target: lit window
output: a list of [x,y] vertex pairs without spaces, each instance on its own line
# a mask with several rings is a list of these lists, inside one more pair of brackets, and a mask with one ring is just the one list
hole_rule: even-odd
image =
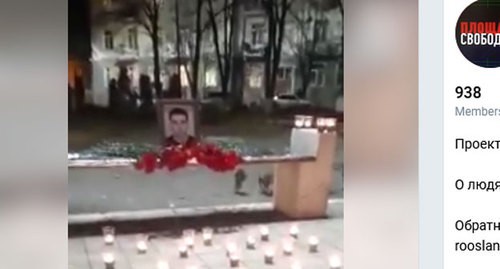
[[215,70],[213,69],[211,69],[205,72],[205,86],[208,87],[213,87],[217,86],[217,74]]
[[279,79],[284,80],[290,79],[292,75],[292,67],[279,67],[278,71],[278,75],[277,73]]
[[262,23],[255,23],[251,25],[251,29],[250,33],[251,37],[251,44],[255,46],[256,45],[258,45],[263,44],[264,30],[265,25]]
[[108,30],[106,30],[104,34],[104,43],[106,49],[114,49],[114,42],[112,32]]
[[324,86],[325,82],[325,77],[324,70],[322,69],[316,68],[311,70],[311,85],[316,87],[320,87]]
[[128,32],[128,40],[129,48],[132,49],[138,49],[138,37],[137,28],[133,27],[135,28],[130,28]]
[[249,86],[252,88],[260,88],[262,85],[262,76],[258,74],[252,74],[249,79]]

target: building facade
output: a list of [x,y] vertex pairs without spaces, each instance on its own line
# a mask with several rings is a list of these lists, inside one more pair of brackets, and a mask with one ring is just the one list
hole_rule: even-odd
[[[298,1],[291,9],[286,21],[286,32],[282,47],[281,61],[276,84],[275,94],[296,93],[301,90],[303,75],[300,58],[305,52],[312,57],[309,80],[305,97],[315,104],[325,106],[333,104],[335,97],[341,89],[338,78],[339,70],[340,45],[342,32],[342,17],[337,9],[327,11],[319,10],[306,2]],[[117,79],[120,68],[126,68],[134,91],[139,91],[139,78],[141,74],[149,75],[153,81],[153,53],[151,39],[145,29],[134,20],[123,16],[124,10],[123,1],[114,0],[91,0],[91,40],[92,54],[91,59],[92,73],[91,83],[87,95],[87,102],[97,106],[107,107],[109,103],[108,85],[111,79]],[[243,74],[243,103],[247,105],[260,103],[264,98],[264,80],[263,55],[264,49],[267,44],[267,16],[258,1],[240,1],[235,32],[235,50],[242,54],[244,59]],[[165,90],[168,86],[170,77],[177,72],[177,56],[173,1],[169,1],[161,6],[159,30],[161,82]],[[203,17],[204,30],[198,81],[199,88],[198,97],[204,98],[215,92],[222,91],[211,30],[207,29],[208,18]],[[195,16],[193,8],[196,1],[180,1],[180,26],[183,35],[192,40]],[[191,98],[188,81],[191,67],[187,64],[181,67],[181,80],[184,98]],[[183,62],[189,62],[192,57],[192,45],[182,43],[180,56]],[[304,45],[312,38],[318,38],[313,50],[303,50]],[[214,0],[216,8],[223,2]]]

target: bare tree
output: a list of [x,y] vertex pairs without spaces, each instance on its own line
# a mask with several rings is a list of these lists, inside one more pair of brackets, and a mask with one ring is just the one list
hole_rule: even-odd
[[308,32],[309,28],[308,26],[314,22],[308,14],[308,9],[302,9],[300,15],[291,12],[291,16],[294,18],[297,25],[297,35],[299,36],[288,37],[288,42],[292,44],[292,49],[296,55],[298,64],[297,67],[301,77],[301,86],[299,96],[303,97],[306,96],[308,87],[310,83],[311,79],[312,70],[318,42],[318,35],[314,31],[312,35]]
[[[314,1],[306,2],[306,5],[299,8],[299,12],[290,12],[291,15],[296,23],[298,32],[298,37],[288,37],[287,40],[291,45],[292,49],[296,55],[298,64],[298,70],[301,76],[301,88],[299,94],[302,98],[307,95],[307,90],[311,81],[314,64],[318,57],[318,53],[317,50],[319,41],[320,31],[319,27],[315,24],[314,20],[311,16],[310,11],[307,7],[312,7],[316,14],[323,14],[327,11],[338,8],[343,16],[343,8],[341,0],[329,1],[324,0],[322,1]],[[342,60],[339,65],[341,71],[339,75],[342,76]],[[309,32],[311,24],[313,31]],[[342,46],[343,40],[342,40],[340,46]],[[342,33],[342,39],[343,39],[343,32]]]
[[285,24],[287,16],[294,0],[262,0],[263,7],[266,12],[268,25],[268,38],[264,53],[264,71],[265,93],[266,99],[271,99],[273,96],[276,83],[276,79],[281,57],[282,45],[285,34]]
[[[214,8],[213,0],[207,0],[208,2],[207,14],[212,31],[213,40],[215,48],[216,58],[223,97],[226,97],[228,93],[232,63],[233,47],[234,37],[233,39],[235,21],[233,9],[231,8],[235,1],[224,0],[221,10],[216,12]],[[222,27],[222,37],[219,36],[219,31]],[[219,14],[222,15],[222,19],[218,20],[217,18]]]
[[[188,81],[191,91],[191,95],[193,99],[198,99],[198,87],[199,67],[201,55],[201,50],[203,39],[204,28],[202,24],[202,13],[203,5],[205,0],[196,0],[194,30],[194,32],[189,29],[182,34],[180,29],[179,16],[176,15],[176,24],[177,42],[176,46],[178,51],[178,72],[180,72],[180,66],[184,65]],[[186,55],[191,64],[191,68],[188,68],[187,64],[180,61],[180,54]],[[176,5],[176,14],[179,12],[179,7]],[[190,70],[192,71],[192,76],[190,71]]]
[[133,9],[137,11],[133,17],[137,23],[145,28],[150,38],[151,38],[153,54],[153,63],[154,69],[153,73],[154,81],[154,86],[157,96],[161,96],[162,89],[160,79],[160,66],[159,43],[159,31],[160,11],[162,3],[162,0],[127,0],[127,4]]

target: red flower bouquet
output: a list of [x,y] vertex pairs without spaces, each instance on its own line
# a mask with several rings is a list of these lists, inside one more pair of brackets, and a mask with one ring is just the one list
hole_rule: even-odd
[[189,163],[195,163],[203,165],[216,172],[224,172],[234,170],[242,161],[241,157],[234,151],[225,151],[210,144],[197,144],[190,146],[179,146],[163,148],[160,153],[149,152],[142,155],[137,161],[135,165],[137,170],[143,170],[147,173],[151,173],[155,171],[156,168],[164,168],[170,171],[185,167]]

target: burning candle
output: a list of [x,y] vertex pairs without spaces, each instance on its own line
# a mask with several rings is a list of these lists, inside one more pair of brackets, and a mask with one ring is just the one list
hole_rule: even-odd
[[294,238],[298,238],[299,230],[298,226],[295,224],[293,224],[290,228],[289,232],[290,236],[292,236]]
[[114,242],[114,236],[110,234],[108,234],[104,236],[104,241],[106,245],[112,245]]
[[304,127],[307,128],[311,128],[313,124],[313,117],[311,116],[305,116],[304,119]]
[[180,244],[178,248],[179,254],[180,257],[183,258],[187,258],[188,256],[188,249],[186,245],[184,244]]
[[207,246],[212,244],[213,230],[212,228],[207,227],[203,229],[202,234],[203,240],[205,245],[207,245]]
[[342,263],[341,259],[338,255],[334,255],[329,258],[329,268],[332,269],[341,269],[342,267]]
[[113,253],[106,252],[108,253],[103,253],[102,258],[103,256],[103,260],[106,269],[113,269],[114,267],[115,259]]
[[188,248],[193,248],[194,246],[194,237],[189,236],[184,238],[185,243]]
[[334,126],[335,128],[336,123],[336,119],[334,118],[327,118],[325,121],[325,123],[326,127],[332,129]]
[[302,128],[304,126],[305,122],[304,116],[298,115],[295,116],[294,124],[296,128]]
[[247,238],[246,243],[247,249],[255,249],[256,240],[255,239],[253,236],[249,235]]
[[229,240],[226,244],[226,253],[229,258],[232,254],[235,254],[237,250],[237,246],[234,242],[230,241]]
[[114,244],[115,235],[115,231],[114,227],[110,226],[106,226],[102,228],[103,235],[104,239],[104,243],[107,245],[111,245]]
[[309,243],[309,248],[310,252],[316,252],[318,251],[318,247],[319,241],[317,237],[315,236],[311,236],[308,241]]
[[187,229],[183,231],[183,236],[185,245],[189,248],[193,248],[194,247],[194,243],[195,231],[194,229]]
[[170,268],[168,263],[165,261],[162,260],[158,261],[157,265],[157,269],[168,269]]
[[138,253],[142,254],[146,253],[147,249],[147,245],[146,242],[141,240],[142,241],[138,241],[136,246],[137,246]]
[[267,264],[273,264],[274,260],[275,251],[273,246],[267,246],[264,251],[264,256],[266,265]]
[[269,239],[269,228],[266,226],[261,226],[260,228],[261,240],[264,241],[268,241]]
[[239,256],[234,253],[230,255],[229,259],[230,263],[230,267],[234,268],[235,267],[239,267],[240,260]]
[[284,239],[283,242],[283,250],[284,254],[288,256],[292,255],[293,251],[293,243],[292,241],[288,239]]

